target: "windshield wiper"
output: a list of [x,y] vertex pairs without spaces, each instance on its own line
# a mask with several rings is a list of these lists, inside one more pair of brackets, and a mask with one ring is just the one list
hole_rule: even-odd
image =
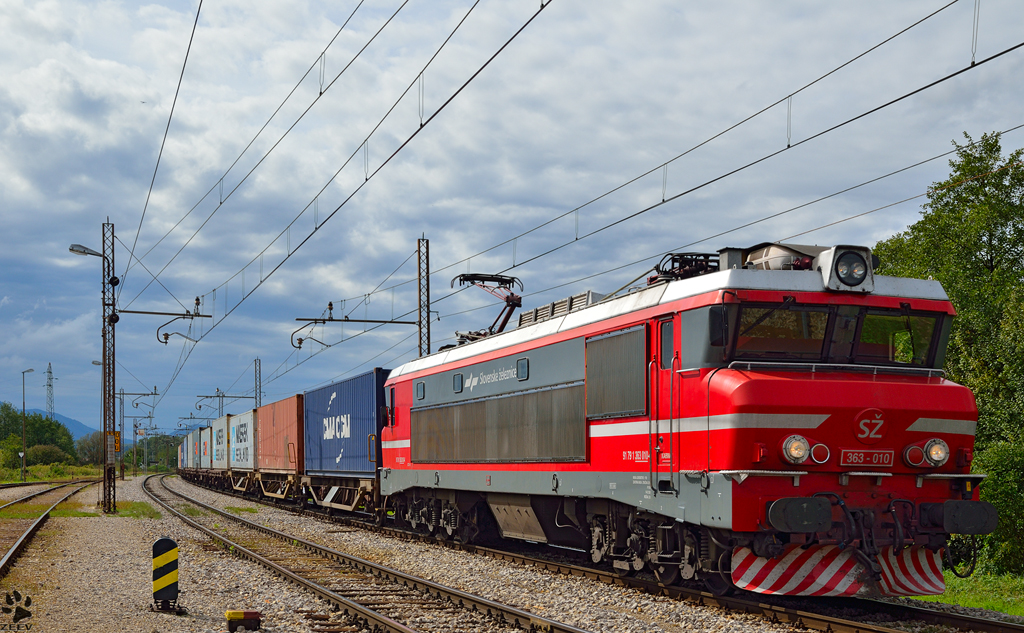
[[777,311],[784,308],[788,310],[790,305],[795,302],[795,298],[792,296],[786,296],[782,303],[774,307],[766,312],[757,319],[749,326],[739,334],[741,337],[761,324],[768,318]]

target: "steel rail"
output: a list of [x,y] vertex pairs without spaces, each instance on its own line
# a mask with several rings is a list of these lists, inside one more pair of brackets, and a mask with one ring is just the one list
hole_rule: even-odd
[[53,485],[58,484],[63,485],[67,485],[84,482],[85,481],[93,481],[86,479],[76,479],[68,481],[44,481],[24,482],[20,482],[0,484],[0,489],[4,489],[20,487],[25,487],[39,485]]
[[64,484],[64,485],[49,487],[1,505],[0,506],[0,511],[8,507],[16,504],[25,502],[39,496],[61,488],[70,484]]
[[[373,630],[385,633],[418,633],[417,631],[348,599],[313,581],[298,575],[282,566],[207,528],[176,510],[148,488],[149,480],[158,476],[162,478],[166,475],[148,475],[143,483],[143,489],[146,494],[164,509],[184,522],[225,546],[229,552],[263,566],[277,574],[310,591],[322,599],[343,610],[345,616],[354,617],[361,620]],[[204,505],[192,500],[188,500],[191,504]],[[170,489],[163,487],[173,494],[178,494]]]
[[[85,488],[98,482],[92,482],[81,486],[70,492],[55,503],[33,522],[29,527],[0,560],[0,578],[5,577],[15,561],[34,536],[38,530],[49,518],[51,512],[59,505]],[[55,489],[52,488],[42,492],[48,492]]]
[[412,589],[422,591],[437,598],[444,598],[463,608],[474,609],[486,614],[498,617],[514,627],[553,633],[588,633],[582,629],[528,612],[421,578],[342,552],[312,542],[247,520],[191,498],[167,487],[162,478],[161,483],[167,491],[204,509],[244,525],[249,528],[301,546],[321,556],[346,563],[359,570],[383,578]]
[[[635,588],[649,593],[752,614],[758,614],[770,621],[798,624],[808,629],[846,633],[891,632],[895,629],[827,616],[808,611],[733,596],[724,597],[682,586],[663,586],[653,581],[632,577],[623,577],[598,569],[543,559],[482,546],[437,539],[433,536],[392,527],[376,525],[354,517],[327,516],[319,512],[262,499],[255,499],[232,491],[214,490],[218,493],[339,524],[354,526],[391,536],[428,543],[469,552],[569,575],[584,577],[609,584]],[[897,620],[920,621],[977,633],[1024,633],[1024,624],[983,618],[922,607],[870,599],[844,598],[840,599],[819,599],[826,605],[859,608],[873,614],[883,613]],[[787,600],[786,596],[764,597],[768,599]]]

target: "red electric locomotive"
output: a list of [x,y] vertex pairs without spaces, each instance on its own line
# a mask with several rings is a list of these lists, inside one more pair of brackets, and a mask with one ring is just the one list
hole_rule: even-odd
[[385,388],[390,408],[382,435],[380,490],[389,517],[437,534],[470,540],[492,520],[503,537],[589,550],[593,562],[608,560],[624,576],[649,567],[664,584],[698,577],[717,593],[739,588],[769,594],[837,596],[937,594],[944,590],[942,555],[951,534],[986,534],[996,528],[995,508],[974,498],[983,475],[969,473],[977,411],[971,391],[944,379],[941,368],[954,310],[939,282],[874,275],[875,259],[866,247],[763,244],[753,248],[667,256],[645,286],[614,298],[585,293],[521,314],[517,329],[488,336],[487,330],[464,337],[468,342],[393,369]]

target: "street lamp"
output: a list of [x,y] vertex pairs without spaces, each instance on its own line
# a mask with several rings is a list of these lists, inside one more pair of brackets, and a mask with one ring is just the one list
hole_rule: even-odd
[[108,221],[102,225],[102,253],[80,244],[72,244],[69,248],[70,252],[77,255],[98,257],[103,260],[102,275],[102,337],[103,343],[102,370],[103,438],[103,495],[102,508],[105,513],[116,512],[116,498],[114,442],[114,426],[115,358],[115,335],[114,326],[119,320],[114,289],[121,281],[115,276],[114,261],[114,225]]
[[68,250],[72,253],[85,256],[86,255],[90,255],[99,257],[103,257],[102,253],[99,252],[79,244],[71,244]]
[[20,454],[22,461],[22,478],[23,482],[26,482],[26,464],[25,455],[27,451],[26,442],[26,421],[25,398],[25,374],[34,372],[34,368],[30,368],[21,372],[23,377],[23,450]]

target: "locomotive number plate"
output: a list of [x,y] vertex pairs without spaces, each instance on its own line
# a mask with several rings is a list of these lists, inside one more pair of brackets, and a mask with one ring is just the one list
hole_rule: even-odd
[[870,450],[842,449],[840,457],[840,466],[859,466],[890,467],[893,465],[894,457],[894,450]]

